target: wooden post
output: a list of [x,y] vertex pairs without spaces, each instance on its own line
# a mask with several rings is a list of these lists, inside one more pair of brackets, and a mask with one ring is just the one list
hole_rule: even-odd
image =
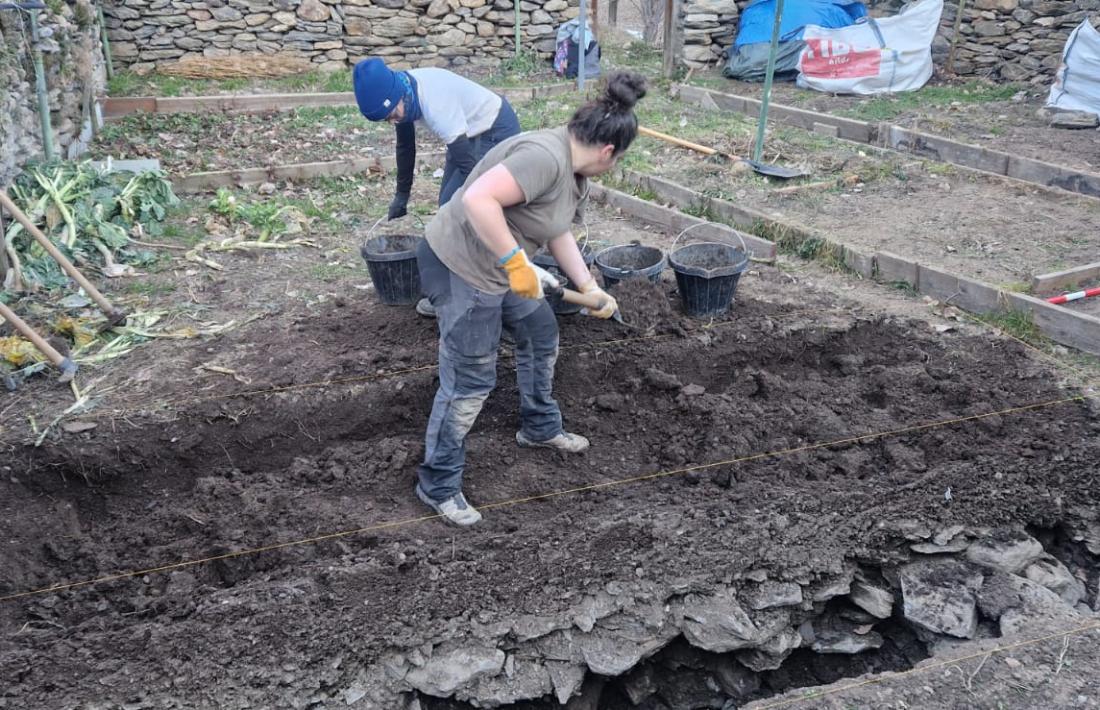
[[959,0],[956,12],[953,34],[949,49],[946,69],[949,74],[955,74],[955,60],[956,50],[960,35],[962,19],[965,8],[966,0]]
[[679,64],[677,52],[680,36],[678,29],[679,22],[678,13],[680,5],[679,0],[666,0],[664,13],[665,17],[663,45],[663,75],[667,78],[673,78]]
[[593,26],[593,34],[598,37],[599,21],[599,0],[591,0],[591,22]]
[[618,0],[609,0],[608,5],[608,18],[609,26],[613,28],[617,26],[617,20]]

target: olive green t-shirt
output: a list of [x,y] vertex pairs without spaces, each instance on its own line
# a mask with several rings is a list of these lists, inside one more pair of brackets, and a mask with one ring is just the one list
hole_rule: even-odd
[[580,221],[588,194],[588,179],[573,172],[568,129],[564,127],[519,134],[492,148],[476,166],[463,185],[425,228],[427,241],[442,263],[476,289],[493,294],[505,293],[509,288],[507,273],[498,265],[498,259],[481,241],[469,221],[462,200],[466,187],[492,167],[503,163],[523,191],[524,201],[502,209],[508,227],[520,247],[530,256],[551,240],[567,232],[573,223]]

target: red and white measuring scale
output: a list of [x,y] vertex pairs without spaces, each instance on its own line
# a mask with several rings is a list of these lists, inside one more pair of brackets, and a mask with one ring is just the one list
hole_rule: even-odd
[[1046,299],[1049,303],[1057,305],[1067,303],[1073,301],[1096,296],[1100,296],[1100,287],[1080,291],[1066,294]]

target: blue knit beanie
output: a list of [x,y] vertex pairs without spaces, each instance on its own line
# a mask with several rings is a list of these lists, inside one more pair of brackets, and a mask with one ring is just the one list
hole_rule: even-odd
[[369,121],[380,121],[386,119],[404,96],[405,90],[396,73],[388,68],[381,58],[369,58],[356,64],[353,71],[353,84],[356,101],[361,112]]

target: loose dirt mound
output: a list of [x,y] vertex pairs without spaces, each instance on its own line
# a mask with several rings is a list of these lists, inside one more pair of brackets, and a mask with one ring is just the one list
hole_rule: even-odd
[[885,555],[891,535],[880,523],[902,519],[973,526],[1055,522],[1067,514],[1067,500],[1085,508],[1099,503],[1094,478],[1099,421],[1080,401],[856,441],[852,437],[979,415],[1068,397],[1014,345],[985,339],[933,335],[923,323],[854,320],[846,327],[825,327],[820,310],[796,311],[745,299],[721,322],[687,322],[671,303],[651,309],[623,292],[624,316],[661,312],[654,335],[626,335],[621,325],[576,317],[565,320],[556,389],[569,429],[592,437],[592,450],[580,457],[516,449],[517,393],[508,357],[501,359],[500,383],[469,438],[467,492],[487,517],[475,530],[458,532],[429,520],[411,492],[434,386],[431,368],[388,377],[385,373],[434,362],[431,324],[406,309],[338,309],[271,338],[322,338],[320,352],[337,352],[337,366],[319,360],[287,368],[277,347],[268,350],[272,383],[301,383],[299,373],[362,376],[353,386],[296,389],[183,406],[180,420],[155,427],[104,425],[51,452],[22,452],[0,485],[3,550],[0,595],[357,529],[362,533],[0,603],[0,658],[8,679],[0,693],[11,707],[59,707],[95,701],[181,707],[318,707],[339,697],[385,652],[403,648],[410,655],[469,632],[492,635],[522,614],[554,621],[585,595],[604,590],[632,603],[730,581],[756,568],[774,579],[814,579],[851,556],[874,560]]

